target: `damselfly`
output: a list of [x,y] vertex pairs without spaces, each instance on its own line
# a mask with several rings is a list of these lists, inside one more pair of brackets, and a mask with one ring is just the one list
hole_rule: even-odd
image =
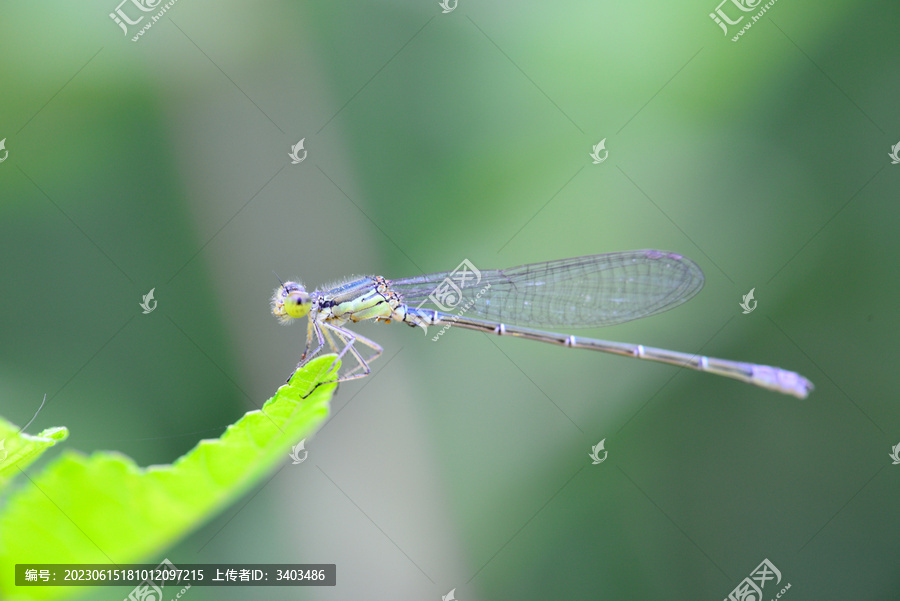
[[[346,328],[347,324],[371,319],[380,322],[399,321],[415,327],[452,326],[650,360],[717,374],[804,399],[814,386],[802,375],[775,367],[733,361],[649,347],[532,329],[532,326],[574,329],[613,325],[663,312],[691,299],[702,287],[704,280],[700,267],[684,256],[656,250],[641,250],[580,257],[527,265],[501,270],[478,270],[466,260],[457,270],[393,280],[374,275],[349,280],[332,287],[308,292],[299,282],[286,282],[276,289],[272,301],[272,312],[283,323],[308,316],[306,346],[298,368],[317,355],[327,343],[339,360],[350,354],[357,365],[333,381],[340,382],[364,377],[370,373],[369,364],[384,350],[378,344]],[[368,347],[367,358],[360,352],[359,345]]]

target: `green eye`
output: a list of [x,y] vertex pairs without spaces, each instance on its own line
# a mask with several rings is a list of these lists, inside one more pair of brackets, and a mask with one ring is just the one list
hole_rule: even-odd
[[292,291],[286,296],[284,303],[284,309],[286,314],[292,318],[300,318],[306,316],[310,308],[310,297],[305,291]]
[[285,282],[275,290],[272,299],[272,313],[284,324],[290,323],[294,318],[301,318],[305,316],[309,313],[311,306],[311,298],[302,285],[296,282]]

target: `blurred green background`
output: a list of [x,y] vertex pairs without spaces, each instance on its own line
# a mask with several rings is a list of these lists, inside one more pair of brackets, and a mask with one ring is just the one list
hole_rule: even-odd
[[[0,134],[10,155],[0,166],[0,415],[24,425],[47,392],[48,404],[28,431],[65,424],[71,448],[120,450],[144,465],[170,462],[271,396],[300,357],[304,327],[281,328],[268,312],[276,272],[315,287],[361,273],[398,277],[452,269],[466,258],[482,269],[634,248],[660,248],[690,256],[704,268],[707,286],[694,300],[672,312],[592,333],[605,338],[786,367],[810,377],[817,389],[805,402],[713,376],[642,362],[452,329],[436,343],[407,327],[361,324],[357,330],[386,347],[370,378],[339,387],[330,421],[307,444],[309,460],[286,468],[166,554],[173,563],[303,562],[337,563],[337,588],[266,588],[255,599],[439,599],[454,587],[456,599],[723,599],[766,557],[791,585],[785,599],[900,597],[899,469],[887,455],[900,438],[896,336],[899,170],[886,155],[900,139],[900,59],[896,51],[900,4],[780,0],[735,43],[709,17],[717,1],[652,4],[467,2],[445,15],[436,1],[250,3],[179,1],[135,43],[112,21],[115,2],[4,4],[0,29]],[[189,599],[247,599],[246,589],[194,588]],[[604,438],[609,460],[593,466],[587,453]],[[610,158],[595,166],[588,153],[604,137]],[[738,302],[753,287],[759,308],[744,316]],[[308,157],[294,166],[287,153],[302,137]],[[138,303],[152,287],[159,306],[145,316]],[[95,598],[122,597],[117,589],[101,589]],[[130,3],[120,6],[133,19],[143,13]]]

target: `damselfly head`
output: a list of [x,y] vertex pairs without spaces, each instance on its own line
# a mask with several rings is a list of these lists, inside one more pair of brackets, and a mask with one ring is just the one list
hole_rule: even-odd
[[279,320],[283,324],[289,323],[294,319],[303,317],[307,315],[311,306],[311,300],[310,296],[302,285],[296,282],[289,282],[284,283],[275,289],[272,299],[272,312]]

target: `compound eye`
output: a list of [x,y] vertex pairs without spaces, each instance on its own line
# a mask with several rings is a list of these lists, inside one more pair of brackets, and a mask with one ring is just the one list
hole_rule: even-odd
[[310,297],[306,292],[295,290],[289,293],[286,298],[284,304],[284,308],[287,315],[293,318],[298,318],[303,317],[309,312],[310,306]]

